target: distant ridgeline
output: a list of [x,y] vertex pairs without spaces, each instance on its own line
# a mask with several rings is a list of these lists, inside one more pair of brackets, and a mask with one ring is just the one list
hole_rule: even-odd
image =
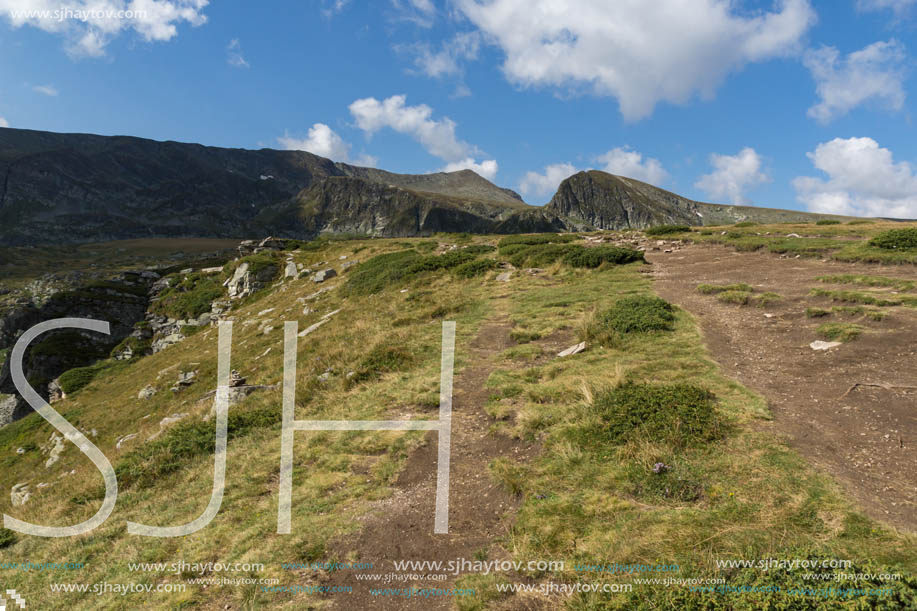
[[0,127],[0,246],[98,242],[132,238],[177,237],[239,238],[266,235],[307,240],[321,233],[352,233],[384,237],[424,236],[437,232],[508,233],[636,228],[665,223],[712,225],[747,220],[763,222],[804,221],[820,216],[801,212],[699,203],[635,180],[596,171],[582,172],[565,180],[550,203],[542,207],[527,205],[516,192],[498,187],[470,170],[418,175],[395,174],[376,169],[351,166],[301,151],[228,149],[127,137],[65,134]]

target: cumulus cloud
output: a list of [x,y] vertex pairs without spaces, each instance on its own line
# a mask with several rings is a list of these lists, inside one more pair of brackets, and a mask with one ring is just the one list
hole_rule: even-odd
[[227,62],[230,66],[242,68],[249,68],[250,64],[245,59],[242,54],[241,45],[239,39],[232,39],[227,47]]
[[521,86],[547,86],[569,91],[587,91],[616,98],[625,119],[636,120],[650,115],[658,102],[683,103],[698,95],[709,99],[728,74],[749,64],[797,52],[801,38],[817,18],[808,0],[779,0],[777,9],[752,15],[739,14],[737,3],[720,0],[617,0],[610,11],[608,0],[577,0],[575,8],[555,0],[455,0],[459,10],[505,53],[503,72],[512,83]]
[[822,123],[826,123],[869,101],[875,101],[895,110],[901,110],[906,97],[903,86],[906,53],[903,45],[893,39],[887,42],[876,42],[858,51],[851,53],[842,59],[837,49],[832,46],[806,52],[803,62],[814,78],[820,102],[808,109],[808,116]]
[[285,150],[299,150],[308,152],[337,161],[347,161],[349,157],[350,145],[327,125],[322,123],[315,123],[309,130],[306,138],[299,139],[286,134],[277,140]]
[[917,175],[912,165],[905,161],[895,162],[891,150],[881,147],[871,137],[843,139],[839,138],[818,145],[815,151],[807,154],[815,168],[827,175],[827,179],[816,177],[798,177],[793,182],[798,200],[814,212],[867,216],[906,218],[917,218]]
[[375,156],[363,153],[353,160],[353,164],[358,166],[367,167],[378,167],[379,159]]
[[33,26],[47,32],[65,36],[67,52],[76,57],[97,57],[105,54],[105,47],[117,36],[126,31],[133,30],[145,41],[168,41],[177,36],[177,24],[188,23],[194,26],[202,25],[207,19],[203,12],[210,0],[63,0],[0,0],[0,12],[13,27]]
[[669,175],[657,159],[649,158],[644,159],[642,154],[627,148],[618,147],[610,150],[597,158],[598,162],[602,164],[601,169],[610,173],[635,179],[655,185],[663,183]]
[[726,200],[735,205],[743,205],[751,202],[745,195],[746,191],[771,180],[767,173],[762,170],[762,160],[753,148],[746,147],[734,156],[714,154],[710,155],[710,163],[714,170],[709,174],[702,176],[694,186],[704,191],[712,198],[717,201]]
[[37,92],[50,97],[55,97],[59,95],[58,90],[51,85],[37,85],[32,87],[33,91]]
[[8,122],[5,118],[1,117],[0,118],[0,127],[7,128],[5,127],[9,127],[9,123]]
[[440,171],[447,172],[452,172],[467,169],[471,170],[483,177],[489,180],[494,180],[498,171],[498,164],[496,160],[486,160],[478,163],[471,157],[462,160],[450,163],[443,167]]
[[542,173],[531,171],[527,172],[518,185],[518,189],[523,196],[545,197],[553,195],[561,182],[570,176],[580,171],[580,170],[570,163],[559,163],[546,166]]
[[[456,123],[447,117],[437,120],[432,118],[433,109],[424,104],[413,106],[406,105],[406,95],[395,95],[381,101],[371,97],[357,100],[350,105],[349,109],[359,128],[371,135],[385,128],[410,136],[420,143],[432,155],[450,164],[462,164],[475,163],[473,158],[479,152],[477,148],[459,139],[456,135]],[[495,160],[481,162],[480,167],[492,167],[496,173],[497,164]]]

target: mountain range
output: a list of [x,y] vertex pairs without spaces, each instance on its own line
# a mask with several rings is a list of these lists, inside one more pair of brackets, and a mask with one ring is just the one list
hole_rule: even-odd
[[577,174],[564,181],[551,201],[543,207],[527,205],[515,191],[498,187],[472,171],[408,175],[339,163],[302,151],[232,149],[131,137],[63,134],[0,127],[0,245],[70,244],[150,237],[189,237],[238,238],[264,235],[308,239],[327,232],[393,237],[421,236],[439,232],[502,233],[637,228],[666,223],[709,225],[743,221],[806,221],[820,216],[803,212],[711,204],[694,201],[636,180],[593,170]]

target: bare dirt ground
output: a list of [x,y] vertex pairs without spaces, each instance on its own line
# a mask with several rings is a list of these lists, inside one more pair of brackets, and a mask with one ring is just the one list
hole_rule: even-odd
[[[503,490],[489,475],[488,464],[499,456],[521,461],[531,457],[538,451],[537,445],[489,432],[493,420],[484,410],[489,396],[485,384],[494,367],[494,356],[514,344],[509,334],[512,325],[504,313],[499,313],[485,323],[470,346],[469,365],[455,375],[452,424],[449,535],[433,535],[437,453],[437,434],[429,432],[425,444],[412,454],[397,481],[393,495],[378,505],[364,521],[359,534],[336,545],[337,555],[343,558],[356,551],[362,561],[375,563],[371,573],[384,574],[395,572],[393,562],[402,560],[425,561],[475,560],[478,553],[487,552],[486,560],[509,559],[508,555],[493,546],[494,541],[508,532],[520,500]],[[453,609],[455,604],[454,596],[411,597],[370,595],[369,588],[453,588],[457,576],[450,574],[447,580],[423,580],[376,582],[356,580],[354,570],[331,573],[327,586],[352,586],[352,594],[329,594],[333,609]]]
[[[903,307],[883,308],[891,313],[884,321],[865,321],[838,313],[827,321],[854,322],[870,329],[854,341],[824,352],[811,350],[809,343],[818,339],[815,329],[827,319],[807,319],[805,309],[811,306],[830,308],[832,304],[824,298],[807,296],[812,287],[877,290],[852,286],[830,286],[814,280],[818,276],[832,274],[869,274],[917,280],[914,267],[853,264],[802,258],[784,258],[768,253],[743,253],[721,246],[690,245],[670,253],[650,252],[647,257],[654,267],[655,289],[664,298],[694,314],[708,349],[727,374],[766,397],[774,419],[760,424],[787,439],[805,458],[840,482],[866,514],[903,530],[917,532],[917,390],[891,387],[917,387],[917,309]],[[783,296],[782,300],[765,308],[720,303],[714,296],[701,294],[695,289],[700,283],[725,284],[742,282],[752,285],[757,293],[771,290]],[[880,384],[888,387],[860,386],[849,390],[856,383]]]

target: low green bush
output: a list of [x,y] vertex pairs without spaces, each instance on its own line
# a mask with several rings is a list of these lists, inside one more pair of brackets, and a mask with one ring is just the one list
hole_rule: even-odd
[[752,292],[753,288],[749,285],[744,283],[734,283],[736,284],[722,285],[700,284],[697,288],[698,292],[705,294],[716,294],[729,291]]
[[630,334],[668,331],[672,329],[675,317],[672,305],[658,297],[650,296],[634,296],[621,299],[610,308],[600,312],[588,319],[581,330],[581,339],[585,341],[594,341],[604,345],[614,346],[625,336]]
[[160,293],[158,300],[154,302],[151,308],[153,312],[177,319],[183,319],[196,318],[211,310],[213,301],[223,296],[224,290],[219,275],[204,275],[197,272],[183,276],[176,274],[171,277],[172,285]]
[[758,223],[750,221],[741,221],[743,222],[738,222],[733,225],[735,227],[749,227],[756,226],[759,224]]
[[497,250],[495,246],[487,244],[478,244],[465,247],[462,251],[463,252],[476,255],[488,254]]
[[15,544],[18,540],[15,532],[11,530],[4,528],[0,527],[0,550],[11,546]]
[[818,327],[817,332],[819,336],[829,341],[834,341],[847,342],[852,341],[867,330],[859,325],[848,323],[826,323]]
[[349,273],[345,291],[357,295],[368,295],[380,292],[388,286],[395,284],[407,276],[408,268],[420,260],[423,256],[413,250],[406,250],[397,252],[378,255],[358,265],[354,270]]
[[614,264],[625,264],[645,260],[643,252],[631,249],[612,246],[599,246],[590,248],[579,248],[571,250],[564,255],[563,262],[571,267],[595,269],[605,263]]
[[480,259],[465,263],[455,268],[454,272],[457,277],[466,279],[478,276],[498,267],[498,263],[491,259]]
[[67,394],[71,394],[80,390],[89,384],[97,376],[101,369],[95,366],[82,367],[71,369],[63,373],[59,378],[59,384],[63,392]]
[[667,443],[673,448],[683,448],[715,440],[722,436],[722,424],[714,406],[714,395],[705,389],[689,384],[656,385],[628,382],[616,387],[595,393],[593,407],[600,416],[604,425],[602,434],[609,442],[619,444],[631,441],[638,437],[653,442]]
[[502,238],[498,244],[502,253],[504,247],[512,245],[541,245],[555,243],[568,243],[577,239],[577,236],[572,234],[554,234],[544,233],[546,234],[513,235]]
[[908,249],[917,248],[917,228],[906,228],[902,229],[895,229],[884,232],[874,237],[869,243],[872,246],[885,249]]
[[687,225],[666,224],[647,228],[643,232],[648,236],[655,236],[689,232],[691,231],[691,227]]
[[833,225],[837,225],[841,224],[841,221],[833,219],[819,219],[815,224],[819,226]]

